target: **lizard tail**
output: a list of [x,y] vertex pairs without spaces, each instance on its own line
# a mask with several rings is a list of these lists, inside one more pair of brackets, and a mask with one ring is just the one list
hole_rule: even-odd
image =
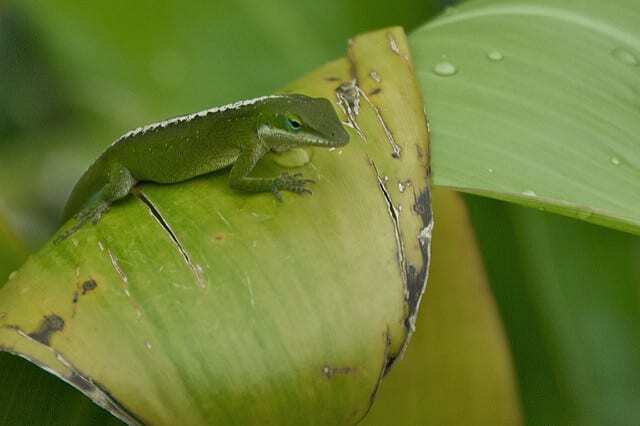
[[64,223],[66,222],[76,214],[81,211],[94,196],[97,195],[107,182],[108,178],[105,174],[106,169],[104,159],[101,157],[86,170],[74,187],[70,195],[64,208],[62,218]]

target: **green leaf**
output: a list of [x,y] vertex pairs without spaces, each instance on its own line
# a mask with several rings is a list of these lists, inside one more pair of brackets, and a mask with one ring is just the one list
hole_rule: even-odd
[[[45,424],[49,425],[90,424],[108,424],[111,420],[106,412],[97,407],[79,393],[41,369],[25,360],[5,352],[0,352],[0,415],[0,424],[11,425]],[[0,287],[4,284],[11,271],[17,270],[26,258],[26,250],[23,243],[19,240],[0,217]]]
[[433,236],[434,249],[428,284],[414,335],[403,360],[386,376],[370,415],[363,421],[365,425],[492,425],[516,426],[523,423],[518,390],[510,350],[489,284],[476,237],[461,196],[451,191],[437,188],[433,193],[434,216],[437,220]]
[[557,216],[477,197],[469,197],[472,216],[494,293],[506,328],[516,367],[524,414],[528,424],[632,425],[640,423],[640,302],[638,297],[640,238]]
[[[318,182],[311,197],[286,194],[282,204],[270,194],[246,195],[229,189],[225,172],[175,185],[142,185],[136,195],[113,207],[96,226],[86,226],[59,245],[48,244],[30,259],[0,292],[0,348],[25,356],[71,384],[122,420],[157,424],[264,423],[287,424],[331,424],[356,422],[367,413],[383,375],[407,346],[424,286],[429,259],[431,220],[427,170],[427,139],[423,107],[403,32],[398,27],[358,37],[349,46],[349,59],[333,62],[286,88],[290,91],[339,100],[353,129],[351,143],[343,149],[312,149],[301,171]],[[264,161],[257,173],[272,175],[282,170],[272,161]],[[351,83],[352,69],[364,83],[357,90]],[[380,81],[366,76],[375,69]],[[392,39],[396,50],[387,48]]]
[[597,0],[566,1],[542,0],[523,2],[503,0],[467,1],[411,34],[411,44],[431,123],[434,185],[449,187],[537,207],[635,233],[640,233],[640,48],[640,4],[635,0],[604,2]]

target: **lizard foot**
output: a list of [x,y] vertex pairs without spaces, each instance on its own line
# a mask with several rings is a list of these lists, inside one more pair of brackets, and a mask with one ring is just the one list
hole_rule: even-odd
[[306,193],[311,194],[311,190],[304,186],[308,184],[315,183],[315,180],[303,178],[303,174],[299,173],[291,175],[284,173],[275,179],[272,188],[273,195],[280,201],[282,201],[280,190],[284,190],[300,194]]

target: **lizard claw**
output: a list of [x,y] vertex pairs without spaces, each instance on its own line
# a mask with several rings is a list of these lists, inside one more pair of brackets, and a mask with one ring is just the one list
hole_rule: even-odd
[[274,194],[280,202],[282,198],[279,195],[279,190],[284,190],[300,194],[312,194],[312,191],[305,186],[316,182],[311,179],[307,179],[303,177],[302,173],[298,173],[291,175],[284,173],[274,180]]
[[275,184],[272,188],[272,193],[278,202],[283,202],[283,198],[281,193],[278,189],[276,185]]

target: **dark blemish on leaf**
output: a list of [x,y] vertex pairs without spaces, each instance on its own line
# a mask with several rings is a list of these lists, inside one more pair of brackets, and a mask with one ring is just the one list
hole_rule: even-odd
[[225,234],[221,233],[220,234],[216,234],[214,238],[216,239],[214,240],[221,241],[225,239]]
[[117,399],[98,382],[93,379],[91,382],[95,389],[99,389],[101,393],[108,398],[105,405],[106,409],[128,424],[133,425],[142,425],[149,424],[129,410],[124,404]]
[[68,378],[69,382],[75,386],[79,389],[84,392],[93,392],[96,390],[94,385],[87,379],[83,376],[74,371]]
[[405,321],[406,328],[412,332],[415,327],[415,322],[418,308],[427,283],[428,269],[430,259],[431,233],[433,225],[431,194],[428,186],[417,195],[413,208],[414,212],[420,216],[423,227],[422,230],[418,236],[418,240],[422,257],[422,265],[419,269],[412,265],[407,265],[405,275],[406,273],[407,293],[408,291],[407,301],[409,308],[409,314]]
[[376,88],[375,88],[371,91],[369,92],[369,96],[371,96],[379,94],[382,90],[382,89],[378,87]]
[[332,76],[330,76],[325,78],[325,81],[332,82],[337,82],[342,81],[342,79]]
[[79,298],[79,294],[78,291],[74,291],[72,301],[73,304],[75,304],[77,303]]
[[132,413],[102,386],[90,377],[84,375],[69,363],[68,367],[71,369],[71,374],[63,378],[74,386],[100,406],[127,424],[132,425],[140,425],[147,424]]
[[82,295],[84,295],[89,292],[97,288],[98,285],[94,279],[89,279],[83,283],[81,287],[82,291]]
[[327,365],[322,368],[322,375],[328,379],[332,379],[334,377],[338,375],[347,375],[352,373],[356,371],[356,369],[351,367],[331,367]]
[[55,314],[50,314],[52,315],[45,316],[42,322],[36,331],[33,332],[27,335],[42,344],[49,346],[51,337],[55,333],[64,329],[65,322],[61,317]]
[[413,209],[421,218],[423,225],[426,226],[432,221],[431,200],[430,192],[427,187],[416,197]]
[[377,394],[380,388],[383,378],[388,371],[393,361],[390,353],[391,347],[391,339],[388,328],[383,334],[384,343],[383,356],[383,362],[376,383],[369,396],[368,406],[363,414],[360,418],[355,424],[361,423],[364,418],[366,418],[372,407],[375,400]]

